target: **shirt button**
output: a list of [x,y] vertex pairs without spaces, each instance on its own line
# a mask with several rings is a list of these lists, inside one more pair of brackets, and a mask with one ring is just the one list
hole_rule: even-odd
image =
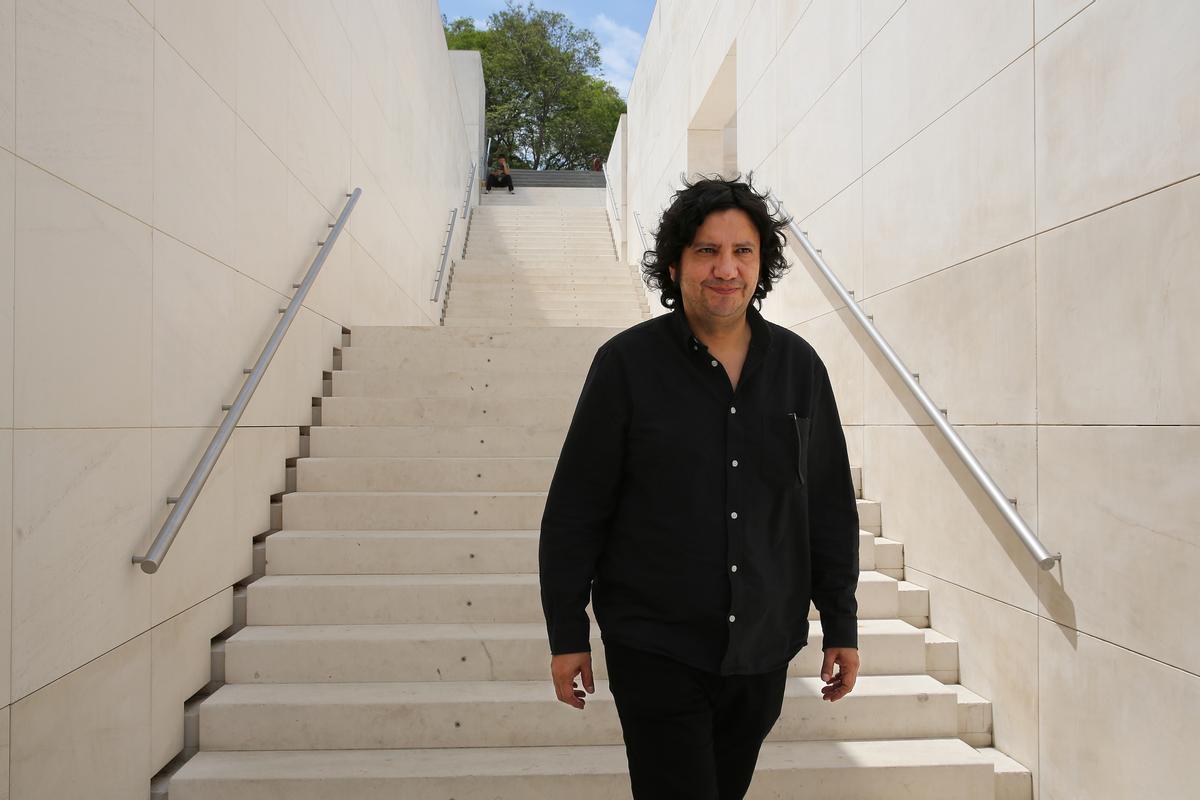
[[713,367],[717,367],[719,365],[717,360],[713,360],[712,359],[711,364]]
[[735,468],[738,466],[738,460],[735,459],[731,461],[731,466]]
[[737,512],[731,512],[730,516],[731,518],[736,520],[738,516]]
[[737,572],[738,568],[736,564],[735,564],[731,566],[731,572]]
[[736,618],[735,615],[731,614],[728,619],[730,623],[734,623]]
[[736,414],[736,407],[732,407],[731,405],[730,412],[732,414]]

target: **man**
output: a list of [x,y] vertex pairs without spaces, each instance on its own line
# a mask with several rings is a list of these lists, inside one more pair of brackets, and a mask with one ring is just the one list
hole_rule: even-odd
[[514,189],[511,175],[505,156],[498,156],[498,164],[492,167],[486,180],[485,193],[489,193],[492,189],[497,187],[506,186],[510,194],[514,193]]
[[553,479],[542,522],[539,554],[542,598],[552,655],[551,671],[558,699],[581,710],[594,687],[586,609],[590,593],[603,641],[609,684],[621,721],[634,797],[639,799],[729,800],[745,796],[762,743],[781,712],[788,663],[807,642],[810,597],[820,613],[823,637],[822,698],[836,702],[853,689],[859,667],[857,644],[858,519],[845,442],[826,367],[800,336],[765,320],[751,302],[763,299],[786,269],[781,222],[747,182],[712,179],[685,186],[663,216],[655,248],[644,256],[643,274],[671,312],[620,333],[599,348],[584,384]]

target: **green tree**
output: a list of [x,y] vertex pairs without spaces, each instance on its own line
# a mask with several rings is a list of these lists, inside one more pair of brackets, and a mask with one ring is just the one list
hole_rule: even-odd
[[510,0],[505,9],[491,14],[487,30],[478,30],[470,18],[443,22],[449,48],[480,50],[484,72],[488,133],[494,138],[492,153],[508,153],[510,165],[536,169],[588,168],[593,157],[606,153],[625,105],[614,87],[595,74],[600,68],[599,44],[591,30],[575,27],[564,14],[537,9],[531,2],[522,7]]

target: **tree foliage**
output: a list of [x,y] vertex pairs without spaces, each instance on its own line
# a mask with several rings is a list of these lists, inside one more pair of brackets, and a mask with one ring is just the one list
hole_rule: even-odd
[[443,22],[449,49],[480,50],[484,74],[488,134],[493,137],[492,153],[507,153],[511,166],[538,169],[589,168],[592,158],[606,154],[625,104],[613,86],[595,74],[601,66],[599,42],[591,31],[574,26],[565,14],[537,9],[531,2],[522,7],[509,0],[506,8],[490,15],[487,29],[479,30],[469,17]]

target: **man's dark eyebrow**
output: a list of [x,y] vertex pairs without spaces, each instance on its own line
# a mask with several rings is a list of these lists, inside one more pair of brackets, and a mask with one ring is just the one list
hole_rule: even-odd
[[[719,245],[716,242],[702,241],[695,241],[689,246],[692,247],[712,246],[714,247]],[[754,242],[747,240],[733,243],[733,247],[740,247],[747,246],[751,247],[755,246]]]

